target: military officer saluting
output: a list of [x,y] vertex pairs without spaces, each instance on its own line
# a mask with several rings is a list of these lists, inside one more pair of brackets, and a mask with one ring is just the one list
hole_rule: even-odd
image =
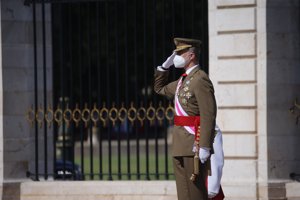
[[[176,48],[173,53],[162,65],[157,67],[155,75],[154,89],[156,93],[174,99],[175,115],[174,119],[173,140],[173,147],[172,151],[174,171],[176,180],[177,194],[179,200],[204,200],[211,198],[223,199],[224,198],[220,184],[224,159],[222,147],[222,138],[220,130],[216,126],[216,104],[213,85],[206,73],[199,68],[200,45],[201,41],[193,39],[181,38],[175,38],[174,41]],[[177,68],[184,68],[185,73],[177,80],[168,84],[168,69],[173,65]],[[215,176],[211,182],[208,176],[212,171]],[[213,152],[217,153],[215,157],[211,156]],[[212,168],[209,162],[212,161]]]

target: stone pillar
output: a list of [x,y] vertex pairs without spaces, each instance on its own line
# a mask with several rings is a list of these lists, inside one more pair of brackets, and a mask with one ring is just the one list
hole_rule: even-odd
[[[34,78],[33,21],[32,6],[25,6],[23,0],[1,0],[1,10],[2,50],[3,94],[3,112],[4,170],[4,182],[11,181],[18,181],[21,179],[26,179],[26,172],[29,170],[34,173],[34,128],[31,128],[25,117],[25,114],[34,102]],[[47,89],[48,102],[51,103],[52,95],[52,61],[51,26],[50,7],[47,3],[46,10],[46,26],[47,38],[46,42],[47,62]],[[39,3],[37,7],[37,26],[38,30],[37,34],[38,70],[38,105],[43,104],[42,43],[41,31],[42,26],[41,19],[41,7]],[[44,157],[43,143],[44,135],[43,129],[39,129],[39,157],[40,173],[43,173],[44,165],[43,161]],[[48,168],[51,173],[53,164],[51,159],[52,149],[51,142],[53,135],[50,129],[48,135],[49,143]]]
[[300,99],[300,69],[299,64],[300,52],[300,22],[299,1],[287,0],[213,0],[209,2],[210,74],[215,86],[218,108],[218,115],[217,122],[223,131],[224,142],[225,162],[223,181],[224,189],[229,199],[287,199],[285,184],[288,180],[291,172],[299,173],[300,166],[299,127],[295,125],[295,118],[289,111],[296,98]]
[[214,84],[218,108],[217,123],[223,131],[223,135],[225,159],[224,173],[222,183],[226,194],[229,199],[257,199],[258,193],[257,181],[258,179],[258,162],[259,157],[258,146],[260,133],[258,131],[258,93],[257,86],[259,81],[257,76],[258,66],[258,46],[257,39],[259,34],[257,24],[258,6],[255,0],[214,0],[209,2],[209,48],[210,76]]

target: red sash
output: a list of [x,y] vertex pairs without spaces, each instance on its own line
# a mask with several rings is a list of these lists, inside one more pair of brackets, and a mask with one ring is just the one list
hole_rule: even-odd
[[174,124],[177,126],[194,126],[195,130],[195,141],[199,141],[200,138],[197,138],[197,133],[196,135],[199,126],[200,124],[200,116],[174,116]]

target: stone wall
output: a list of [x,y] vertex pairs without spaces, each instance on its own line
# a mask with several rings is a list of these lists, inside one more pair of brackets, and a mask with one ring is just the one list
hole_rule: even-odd
[[[3,98],[3,126],[4,140],[0,140],[4,143],[4,180],[15,179],[21,179],[26,177],[26,170],[34,171],[34,128],[31,128],[25,117],[25,114],[34,102],[34,71],[33,19],[32,6],[25,6],[23,0],[2,0],[1,12],[2,48]],[[42,104],[43,102],[42,54],[41,19],[41,6],[37,6],[37,26],[39,31],[37,32],[38,72],[38,105]],[[48,33],[46,42],[47,50],[47,77],[48,75],[47,88],[48,98],[52,99],[51,95],[52,81],[49,77],[52,77],[51,37]],[[50,7],[46,7],[46,26],[47,30],[51,30],[50,17]],[[43,169],[43,159],[44,155],[40,153],[39,157],[41,169]],[[43,132],[41,128],[39,131],[40,144],[43,142]],[[43,147],[40,145],[39,152],[43,152]],[[48,138],[52,138],[52,134],[49,134]],[[53,165],[49,162],[49,167]],[[51,34],[51,31],[46,32]]]

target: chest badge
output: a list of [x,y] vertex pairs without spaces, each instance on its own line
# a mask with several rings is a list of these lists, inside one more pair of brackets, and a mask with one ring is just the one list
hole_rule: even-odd
[[186,96],[187,99],[190,99],[192,95],[191,92],[187,92],[185,96]]
[[188,100],[192,97],[192,93],[190,91],[190,87],[189,87],[191,83],[191,82],[193,79],[193,77],[192,77],[188,80],[186,80],[186,81],[183,86],[183,87],[180,92],[179,91],[177,95],[180,97],[180,98],[183,105],[186,106],[188,105]]
[[185,92],[189,91],[189,87],[187,86],[186,86],[183,88],[184,92]]

